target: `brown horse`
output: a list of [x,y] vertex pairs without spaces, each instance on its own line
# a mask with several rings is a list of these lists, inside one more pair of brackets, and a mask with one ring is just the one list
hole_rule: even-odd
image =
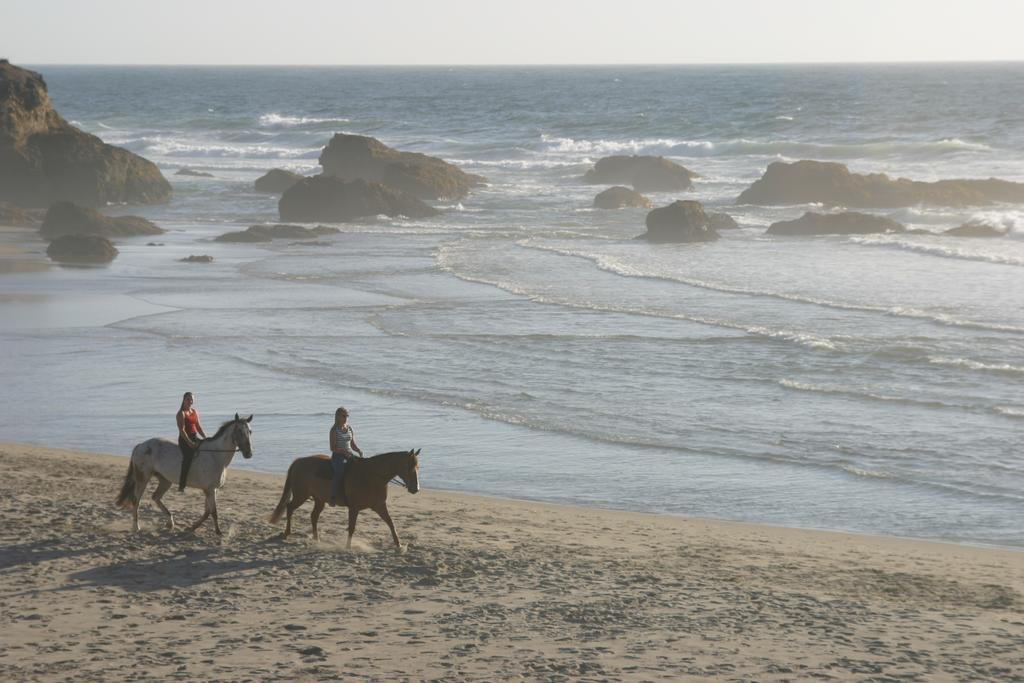
[[[348,509],[348,541],[346,547],[350,547],[358,515],[361,510],[369,508],[375,511],[389,527],[397,550],[401,550],[399,538],[387,508],[387,495],[388,483],[397,476],[411,493],[418,493],[418,457],[419,449],[380,454],[367,458],[351,458],[345,469],[344,491]],[[325,455],[314,455],[295,459],[289,468],[282,496],[269,521],[276,524],[287,509],[287,522],[283,537],[287,538],[291,532],[291,514],[312,496],[314,503],[311,518],[314,539],[319,540],[317,525],[318,519],[330,495],[331,481],[333,470],[329,457]]]

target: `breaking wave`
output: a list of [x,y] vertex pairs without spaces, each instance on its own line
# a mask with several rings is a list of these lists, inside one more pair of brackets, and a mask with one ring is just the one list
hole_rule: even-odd
[[285,128],[309,125],[331,124],[336,123],[341,124],[350,123],[350,119],[338,117],[329,117],[325,118],[283,115],[276,113],[270,113],[259,116],[258,122],[261,127],[278,128]]
[[904,318],[921,319],[948,326],[991,331],[1024,334],[1024,327],[963,319],[948,314],[923,310],[911,307],[876,305],[828,300],[809,296],[716,283],[697,279],[657,273],[652,273],[624,264],[614,256],[594,253],[583,249],[575,249],[539,244],[533,239],[527,239],[516,243],[522,247],[557,253],[593,261],[600,269],[622,276],[662,280],[719,292],[757,297],[762,297],[815,305],[833,309],[874,313]]
[[1011,255],[934,243],[933,239],[952,239],[946,236],[925,237],[929,242],[909,240],[905,238],[890,236],[852,236],[850,242],[864,246],[890,248],[938,257],[1015,266],[1024,266],[1024,255],[1018,256]]
[[554,153],[597,155],[620,154],[654,154],[689,157],[738,156],[748,155],[822,159],[883,158],[892,156],[926,158],[962,153],[988,153],[995,150],[988,145],[951,138],[922,142],[819,143],[790,140],[756,140],[743,138],[721,141],[678,139],[674,138],[645,138],[625,140],[596,139],[592,140],[544,135],[540,138],[546,151]]
[[261,144],[231,144],[190,140],[175,137],[157,136],[144,136],[124,141],[120,144],[130,150],[139,153],[157,156],[194,158],[196,157],[254,159],[291,159],[318,158],[321,148],[308,149]]

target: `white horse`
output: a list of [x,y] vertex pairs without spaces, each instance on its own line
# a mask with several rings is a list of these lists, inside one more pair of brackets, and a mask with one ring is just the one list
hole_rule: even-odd
[[[253,416],[241,419],[236,412],[234,419],[224,423],[213,436],[201,442],[188,471],[186,486],[203,490],[206,497],[204,514],[189,530],[194,531],[212,515],[217,535],[221,535],[216,504],[216,492],[226,482],[226,470],[238,449],[246,459],[252,458],[250,422]],[[151,478],[155,475],[159,483],[152,496],[153,501],[168,517],[168,529],[175,529],[173,516],[160,499],[180,477],[182,454],[178,444],[164,438],[153,438],[139,444],[133,449],[127,474],[116,503],[119,507],[131,509],[133,514],[133,531],[140,531],[138,515],[139,502]]]

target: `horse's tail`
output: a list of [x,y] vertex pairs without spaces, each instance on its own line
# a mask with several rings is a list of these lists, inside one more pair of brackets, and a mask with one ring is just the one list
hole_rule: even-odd
[[128,470],[121,490],[116,500],[115,505],[120,508],[132,509],[138,503],[135,499],[135,463],[130,461]]
[[289,468],[280,501],[269,519],[270,524],[277,524],[286,508],[291,497],[291,493],[293,469],[296,467],[294,462]]

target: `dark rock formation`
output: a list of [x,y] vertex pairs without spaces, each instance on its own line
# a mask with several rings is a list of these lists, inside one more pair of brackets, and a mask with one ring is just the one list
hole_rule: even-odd
[[255,191],[265,193],[281,194],[305,177],[300,174],[281,169],[272,169],[255,181],[254,186]]
[[0,66],[0,200],[8,200],[27,207],[47,207],[55,201],[68,200],[87,206],[102,206],[108,203],[154,203],[167,201],[171,195],[171,186],[154,164],[126,150],[103,143],[98,137],[82,132],[60,117],[52,106],[45,83],[39,74],[2,62]]
[[333,176],[323,175],[305,179],[292,187],[283,194],[279,202],[279,212],[282,220],[305,222],[321,221],[340,222],[379,215],[421,218],[437,215],[438,211],[434,209],[415,197],[377,182],[368,182],[364,180],[345,181]]
[[593,168],[584,175],[583,181],[590,184],[604,184],[623,183],[631,185],[636,191],[684,191],[692,188],[692,179],[700,176],[688,169],[662,157],[646,156],[612,156],[599,159]]
[[707,216],[710,227],[715,230],[735,229],[739,228],[739,225],[733,217],[724,213],[708,213]]
[[40,210],[24,209],[8,202],[0,202],[0,225],[18,227],[35,227],[41,224],[46,212]]
[[179,259],[180,262],[189,263],[210,263],[214,261],[213,257],[209,255],[191,255],[185,258]]
[[894,232],[905,232],[905,227],[899,223],[888,218],[855,212],[846,212],[834,214],[821,214],[807,211],[800,219],[773,223],[765,234],[806,236],[815,235],[843,235]]
[[708,218],[700,202],[678,200],[669,205],[652,210],[646,217],[647,232],[639,237],[654,242],[707,242],[719,239],[717,232],[710,226]]
[[118,250],[106,238],[96,235],[63,235],[51,242],[47,249],[47,255],[54,261],[70,263],[106,263],[111,261],[118,255]]
[[338,233],[339,229],[326,226],[317,226],[313,228],[306,228],[301,226],[282,224],[272,225],[254,225],[244,231],[226,233],[217,237],[214,241],[223,242],[242,242],[246,243],[263,242],[269,242],[275,239],[310,239],[325,235]]
[[206,172],[197,171],[189,168],[182,168],[175,173],[176,176],[180,176],[201,177],[211,178],[215,177],[214,175]]
[[945,235],[965,237],[979,237],[983,238],[1002,237],[1007,234],[1007,230],[999,228],[980,222],[972,221],[955,228],[944,231]]
[[854,174],[841,163],[810,161],[805,160],[792,163],[775,162],[769,165],[764,175],[739,196],[737,203],[767,205],[821,203],[830,206],[842,206],[864,208],[894,208],[921,204],[937,206],[963,206],[988,204],[994,201],[1024,202],[1024,184],[994,179],[981,180],[961,179],[921,182],[902,178],[894,179],[885,174]]
[[487,181],[482,176],[466,173],[457,167],[438,158],[417,153],[401,152],[385,145],[375,138],[348,134],[336,134],[320,154],[319,161],[324,169],[324,175],[333,176],[343,180],[361,180],[383,183],[423,200],[446,199],[460,199],[466,196],[472,188]]
[[52,205],[48,211],[40,229],[40,234],[45,238],[52,239],[61,235],[86,234],[110,237],[161,234],[165,231],[146,219],[134,216],[108,217],[91,208],[78,206],[70,202],[59,202]]
[[639,193],[626,187],[620,186],[615,186],[603,191],[596,196],[593,203],[594,208],[607,209],[618,209],[627,207],[648,208],[652,206],[650,200]]

